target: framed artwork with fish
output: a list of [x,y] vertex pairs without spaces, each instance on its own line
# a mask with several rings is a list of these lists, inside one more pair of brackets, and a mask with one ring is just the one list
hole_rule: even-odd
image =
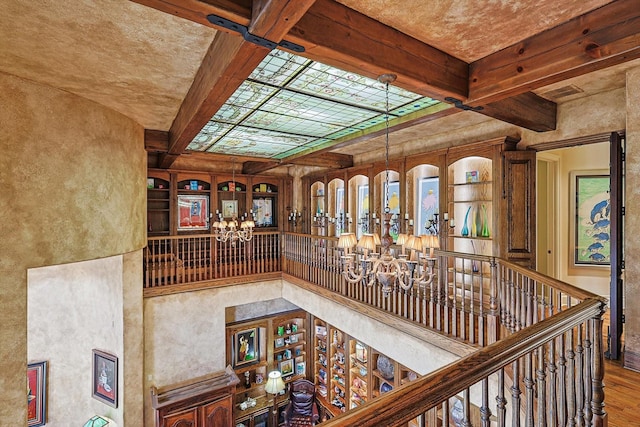
[[610,220],[611,216],[610,207],[610,178],[606,171],[576,171],[571,174],[575,185],[575,203],[572,203],[573,207],[573,228],[573,263],[577,266],[610,266]]

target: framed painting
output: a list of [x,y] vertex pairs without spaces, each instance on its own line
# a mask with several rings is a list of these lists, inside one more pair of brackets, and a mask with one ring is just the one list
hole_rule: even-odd
[[419,179],[418,186],[418,199],[416,205],[418,212],[418,220],[417,224],[418,228],[414,231],[418,235],[426,233],[426,227],[428,220],[432,219],[435,213],[438,213],[439,209],[439,177],[427,177]]
[[293,374],[294,372],[294,360],[292,359],[287,359],[289,360],[284,360],[280,362],[279,368],[282,376],[283,378]]
[[238,201],[236,200],[223,200],[221,201],[222,207],[222,212],[223,218],[237,218],[238,216]]
[[47,383],[47,361],[42,361],[28,364],[27,373],[27,395],[28,417],[28,426],[42,426],[46,424]]
[[92,396],[97,399],[117,409],[118,401],[118,358],[108,353],[95,349],[93,351],[92,376]]
[[209,227],[209,196],[203,195],[178,195],[178,230],[207,230]]
[[265,198],[258,198],[253,200],[253,212],[255,220],[256,227],[266,227],[273,226],[273,209],[274,199],[272,198],[269,197]]
[[260,360],[259,349],[259,329],[256,327],[238,331],[234,334],[233,341],[233,355],[234,367],[246,366],[254,364]]
[[610,262],[610,178],[606,171],[576,171],[571,173],[574,190],[574,201],[572,208],[573,218],[571,222],[573,238],[573,260],[575,266],[608,266]]

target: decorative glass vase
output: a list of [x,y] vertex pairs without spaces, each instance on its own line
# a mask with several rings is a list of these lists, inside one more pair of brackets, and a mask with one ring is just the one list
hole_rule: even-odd
[[489,227],[488,222],[488,217],[486,207],[483,203],[482,207],[483,215],[482,223],[481,236],[484,237],[489,237],[490,235]]
[[479,229],[478,228],[478,224],[479,210],[477,209],[472,212],[471,219],[471,236],[473,237],[477,237]]
[[471,207],[469,207],[466,213],[464,221],[462,230],[461,231],[461,236],[463,236],[465,237],[469,235],[469,229],[467,224],[470,211],[471,211]]

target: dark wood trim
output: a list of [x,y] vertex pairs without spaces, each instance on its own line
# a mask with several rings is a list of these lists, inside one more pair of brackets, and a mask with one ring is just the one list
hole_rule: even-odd
[[610,289],[610,340],[606,356],[611,359],[617,359],[621,358],[622,344],[624,293],[623,284],[623,268],[624,264],[623,251],[623,222],[624,196],[623,190],[624,170],[624,146],[623,138],[616,132],[610,134],[610,253],[610,266],[611,270]]
[[169,145],[169,133],[165,131],[145,129],[144,133],[145,145],[145,150],[148,152],[161,152],[166,153],[168,149]]
[[619,0],[608,4],[546,31],[528,38],[470,64],[469,89],[469,102],[474,104],[484,104],[532,90],[540,87],[635,59],[640,57],[640,0]]

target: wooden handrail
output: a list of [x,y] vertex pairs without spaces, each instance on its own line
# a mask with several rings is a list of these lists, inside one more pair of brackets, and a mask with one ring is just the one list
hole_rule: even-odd
[[370,427],[402,425],[429,410],[450,397],[459,393],[567,331],[592,318],[600,318],[607,303],[603,298],[589,298],[581,303],[539,323],[515,333],[500,341],[479,350],[422,378],[395,389],[370,402],[323,423],[327,427]]

